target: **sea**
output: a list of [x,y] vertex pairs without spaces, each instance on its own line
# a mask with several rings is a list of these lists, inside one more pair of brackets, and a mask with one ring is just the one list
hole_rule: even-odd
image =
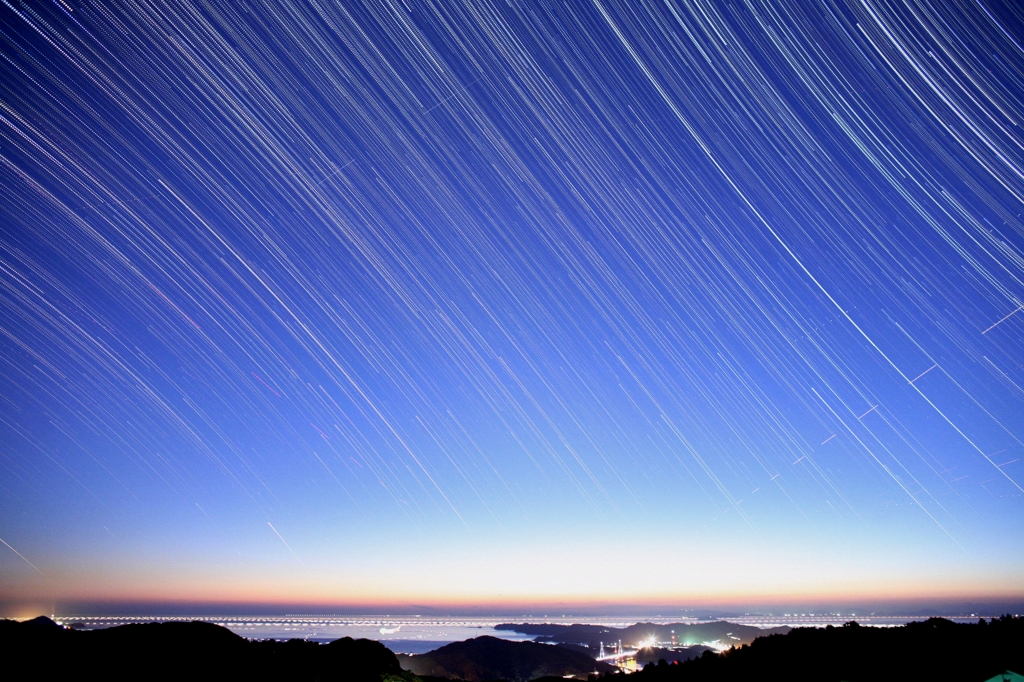
[[[683,616],[657,617],[646,616],[622,617],[567,616],[559,618],[532,615],[495,617],[358,615],[289,614],[281,615],[220,616],[212,615],[116,615],[55,614],[53,619],[64,625],[84,629],[102,629],[130,623],[138,623],[200,620],[217,624],[249,639],[302,639],[325,642],[347,637],[377,640],[396,653],[423,654],[450,643],[486,635],[514,641],[531,640],[532,636],[494,628],[500,623],[582,623],[621,628],[640,622],[661,624],[674,623],[702,623],[710,620]],[[900,616],[848,613],[819,614],[731,615],[715,619],[764,628],[781,626],[812,627],[838,626],[853,620],[863,625],[891,627],[927,618],[924,616]],[[977,622],[980,615],[944,616],[956,622]]]

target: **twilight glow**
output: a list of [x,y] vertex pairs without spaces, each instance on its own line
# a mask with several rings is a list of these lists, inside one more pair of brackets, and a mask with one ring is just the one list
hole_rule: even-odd
[[681,1],[200,3],[2,0],[0,22],[0,608],[39,603],[182,602],[499,609],[549,605],[749,605],[1024,599],[1024,13],[1011,1],[686,3]]

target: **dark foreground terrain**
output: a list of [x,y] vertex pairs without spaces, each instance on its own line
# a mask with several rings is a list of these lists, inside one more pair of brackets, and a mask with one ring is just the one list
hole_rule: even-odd
[[399,682],[414,677],[403,672],[395,655],[380,643],[371,640],[344,638],[324,645],[300,640],[280,641],[249,641],[220,626],[202,622],[173,622],[125,625],[102,630],[80,631],[63,628],[44,616],[26,622],[0,621],[0,653],[5,679],[145,681],[179,681],[190,680],[303,681],[388,682],[389,678]]
[[719,682],[761,680],[785,680],[789,682],[889,682],[915,680],[934,682],[981,682],[1007,670],[1024,673],[1024,618],[1005,617],[975,624],[959,624],[937,618],[893,628],[862,627],[853,622],[839,628],[796,628],[787,634],[758,638],[748,645],[717,655],[708,653],[684,663],[650,665],[630,678],[630,682]]
[[[421,656],[399,658],[377,641],[344,638],[324,645],[305,641],[249,641],[220,626],[202,622],[129,625],[94,631],[70,630],[42,617],[26,622],[0,621],[0,653],[5,679],[134,680],[195,680],[395,682],[441,682],[441,678],[458,678],[473,682],[492,680],[559,682],[567,675],[594,681],[593,671],[601,672],[602,682],[625,680],[582,651],[532,642],[509,642],[489,637],[457,642]],[[793,682],[883,682],[919,679],[934,682],[981,682],[1007,670],[1024,671],[1024,618],[1005,617],[975,624],[957,624],[938,618],[894,628],[861,627],[853,623],[838,628],[800,629],[759,638],[719,656],[709,651],[689,661],[653,663],[629,678],[631,682],[680,682],[778,680]]]
[[398,655],[403,668],[421,676],[457,678],[469,682],[481,682],[487,680],[507,680],[511,682],[525,682],[547,676],[562,678],[569,675],[586,680],[591,673],[610,673],[617,670],[613,666],[596,660],[588,654],[561,647],[531,642],[516,642],[484,636],[460,642],[455,642],[425,654],[413,656]]

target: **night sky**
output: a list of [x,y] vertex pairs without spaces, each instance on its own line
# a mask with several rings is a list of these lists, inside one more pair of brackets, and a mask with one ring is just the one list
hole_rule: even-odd
[[1024,586],[1024,12],[1013,2],[578,1],[203,3],[0,0],[0,539],[0,602],[133,600],[453,607],[570,603],[699,605],[1022,597]]

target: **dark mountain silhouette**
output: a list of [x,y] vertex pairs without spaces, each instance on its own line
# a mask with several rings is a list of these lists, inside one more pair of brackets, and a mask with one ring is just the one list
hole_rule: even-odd
[[496,629],[536,636],[534,641],[586,645],[596,656],[602,641],[606,647],[612,642],[622,641],[623,645],[633,646],[652,639],[656,642],[671,642],[674,630],[676,643],[681,647],[710,642],[720,641],[724,644],[737,646],[751,643],[755,638],[775,634],[784,634],[789,631],[789,627],[781,627],[765,629],[722,621],[707,623],[680,623],[664,624],[640,623],[624,628],[577,624],[569,625],[547,624],[499,624]]
[[597,652],[591,650],[588,646],[579,644],[557,642],[556,645],[567,649],[585,654],[593,658],[597,657]]
[[787,634],[759,638],[751,644],[717,655],[710,653],[683,663],[649,665],[629,679],[632,682],[719,682],[780,679],[789,682],[892,682],[918,679],[933,682],[981,682],[1007,670],[1024,671],[1024,618],[1005,617],[975,624],[959,624],[937,618],[893,628],[862,627],[853,622],[838,628],[795,628]]
[[646,664],[663,660],[669,663],[686,661],[700,656],[706,651],[714,651],[709,647],[701,645],[694,645],[692,646],[674,649],[670,649],[654,647],[649,647],[641,649],[637,652],[636,657],[637,664],[641,667]]
[[278,641],[249,641],[220,626],[202,622],[173,622],[127,625],[92,631],[65,629],[48,619],[41,617],[23,623],[7,620],[0,621],[0,657],[6,670],[22,670],[45,679],[68,677],[80,680],[243,680],[250,682],[265,680],[380,682],[389,677],[407,678],[394,654],[379,642],[346,638],[323,645],[302,640]]
[[593,672],[605,673],[614,671],[615,667],[597,661],[587,654],[561,647],[531,642],[514,642],[486,636],[453,643],[425,654],[413,656],[400,655],[399,659],[403,668],[417,675],[456,678],[473,682],[488,680],[507,680],[511,682],[526,682],[544,676],[555,676],[560,678],[569,675],[585,678]]
[[[371,682],[444,682],[437,678],[460,678],[469,682],[493,680],[557,682],[568,674],[585,680],[592,672],[611,673],[612,667],[594,660],[583,650],[534,642],[514,642],[485,637],[454,643],[421,656],[397,656],[376,641],[345,638],[323,645],[302,640],[276,641],[248,641],[219,626],[199,621],[126,625],[102,630],[72,630],[43,617],[24,622],[0,620],[0,655],[5,671],[24,671],[21,675],[45,679],[68,678],[79,680],[215,680],[256,682],[264,680]],[[838,628],[802,628],[764,637],[719,655],[707,651],[696,658],[671,665],[671,657],[695,652],[700,646],[686,650],[642,649],[640,661],[660,658],[629,679],[634,682],[724,682],[757,679],[784,679],[790,682],[903,682],[908,679],[926,679],[932,682],[981,682],[1008,670],[1024,672],[1024,618],[1005,617],[975,624],[959,624],[936,618],[895,628],[862,627],[853,622]],[[605,682],[624,679],[613,672]]]
[[532,624],[528,623],[514,624],[496,624],[495,629],[501,631],[509,631],[534,636],[538,639],[580,644],[588,643],[592,640],[610,642],[616,639],[622,630],[605,626],[582,624],[563,625],[557,624]]

